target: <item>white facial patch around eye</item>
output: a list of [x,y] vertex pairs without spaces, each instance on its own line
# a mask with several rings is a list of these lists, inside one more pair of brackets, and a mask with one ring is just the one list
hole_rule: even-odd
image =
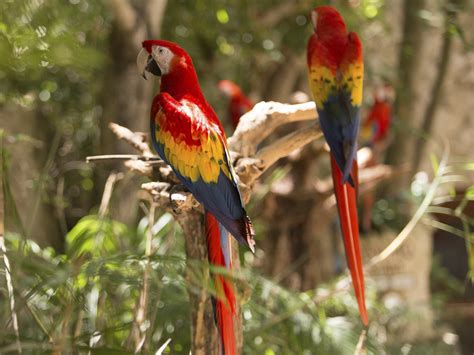
[[163,76],[169,73],[171,62],[173,58],[174,55],[172,51],[168,48],[160,46],[153,46],[152,49],[152,55],[154,59],[159,67]]

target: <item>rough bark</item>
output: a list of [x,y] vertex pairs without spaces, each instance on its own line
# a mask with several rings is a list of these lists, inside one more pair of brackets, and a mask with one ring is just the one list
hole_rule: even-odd
[[[190,286],[188,292],[191,311],[192,327],[192,345],[191,352],[197,355],[218,354],[217,350],[219,341],[214,319],[210,295],[205,288],[199,288]],[[186,278],[188,285],[193,285],[197,266],[193,263],[197,261],[206,262],[208,258],[203,215],[197,211],[191,211],[184,213],[178,214],[176,218],[182,229],[185,237],[185,244],[187,261]],[[207,268],[204,272],[204,281],[209,280],[209,271]]]
[[[318,161],[318,153],[324,153],[311,146],[304,149],[298,158],[291,161],[291,172],[288,177],[273,186],[272,191],[266,198],[264,219],[269,227],[266,231],[262,247],[265,252],[264,266],[263,267],[266,274],[278,280],[284,285],[298,291],[312,289],[318,284],[328,280],[336,273],[333,265],[334,239],[331,234],[329,222],[336,211],[323,208],[324,197],[315,191],[314,186],[316,166]],[[288,187],[292,187],[291,191],[287,191]],[[274,260],[280,260],[276,264]],[[289,210],[288,206],[293,206]]]
[[[397,98],[394,109],[397,119],[394,123],[395,143],[389,149],[387,155],[387,164],[400,165],[407,161],[411,161],[414,154],[414,149],[417,137],[412,133],[416,131],[416,126],[414,123],[414,117],[415,107],[420,104],[416,94],[417,77],[416,73],[419,68],[420,60],[420,49],[422,46],[424,29],[425,25],[423,19],[420,15],[420,11],[424,9],[427,1],[425,0],[405,0],[404,5],[404,13],[403,36],[399,54],[397,93]],[[402,189],[408,187],[410,180],[409,173],[398,177],[390,186],[389,192],[396,193]]]

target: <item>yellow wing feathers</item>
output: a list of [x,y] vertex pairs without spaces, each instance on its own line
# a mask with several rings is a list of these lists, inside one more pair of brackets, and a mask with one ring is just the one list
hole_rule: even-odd
[[363,62],[355,62],[357,63],[350,64],[344,72],[343,75],[343,82],[347,89],[351,94],[351,101],[354,106],[359,106],[362,104],[363,86],[363,77],[364,67]]
[[165,157],[169,162],[180,174],[194,182],[200,178],[207,183],[217,183],[221,169],[227,177],[231,179],[225,156],[224,147],[217,133],[210,129],[207,134],[204,131],[200,136],[200,145],[189,145],[182,139],[176,139],[171,133],[164,130],[157,129],[155,133],[157,142],[163,145]]
[[363,76],[364,67],[362,62],[358,62],[349,65],[345,68],[344,72],[333,74],[329,68],[322,66],[312,66],[309,73],[309,83],[312,94],[318,108],[322,108],[325,102],[331,94],[333,94],[340,90],[348,90],[351,94],[351,103],[355,106],[360,106],[362,102]]
[[329,96],[336,88],[336,78],[329,68],[322,66],[312,66],[310,70],[309,77],[309,85],[311,90],[313,94],[314,100],[318,108],[322,108],[325,102]]

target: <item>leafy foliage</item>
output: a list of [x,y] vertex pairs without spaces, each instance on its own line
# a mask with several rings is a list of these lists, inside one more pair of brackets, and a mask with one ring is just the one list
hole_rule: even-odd
[[[147,334],[145,349],[152,352],[168,339],[172,339],[168,350],[172,353],[188,353],[190,347],[187,287],[211,287],[198,277],[194,286],[183,281],[184,267],[182,237],[168,214],[163,214],[153,226],[153,243],[157,253],[147,259],[143,242],[148,228],[146,220],[142,220],[136,230],[130,230],[121,223],[92,215],[84,217],[67,235],[67,252],[59,255],[51,248],[41,248],[35,243],[13,233],[6,236],[7,256],[11,263],[9,272],[2,266],[0,274],[0,294],[8,295],[4,280],[6,271],[12,274],[21,343],[25,350],[32,346],[37,349],[61,349],[65,352],[84,351],[93,347],[94,352],[130,348],[130,334],[143,284],[143,274],[148,262],[151,266],[149,305],[141,330]],[[357,319],[357,309],[350,295],[341,294],[315,305],[312,293],[293,293],[245,269],[239,277],[249,282],[253,292],[252,300],[244,305],[246,353],[284,353],[290,351],[309,354],[316,348],[324,352],[345,353],[356,345],[361,328],[350,325],[359,323],[350,321],[344,316],[349,308],[351,317]],[[2,297],[0,323],[7,329],[0,337],[0,351],[10,350],[14,337],[7,297]],[[198,269],[206,266],[193,263],[193,267]]]

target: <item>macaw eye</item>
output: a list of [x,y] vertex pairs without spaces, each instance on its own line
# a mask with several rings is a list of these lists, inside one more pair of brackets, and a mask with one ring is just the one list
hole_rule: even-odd
[[160,53],[158,54],[163,54],[164,52],[163,48],[159,48],[158,52]]

